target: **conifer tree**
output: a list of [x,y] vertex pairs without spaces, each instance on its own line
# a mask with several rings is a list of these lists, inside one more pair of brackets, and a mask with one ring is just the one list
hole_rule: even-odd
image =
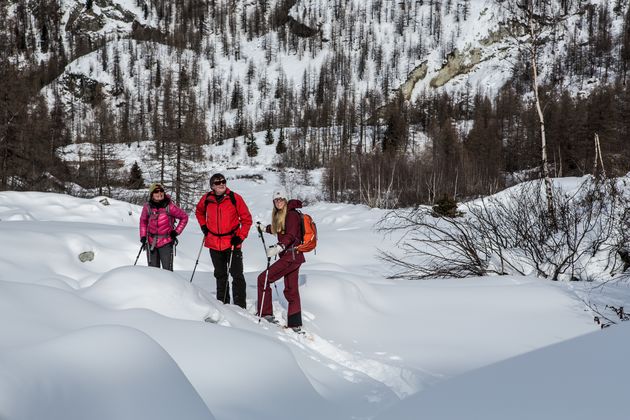
[[258,152],[259,148],[256,142],[256,140],[252,132],[247,136],[246,149],[247,155],[250,157],[254,157],[258,155]]
[[278,142],[276,146],[276,152],[277,154],[281,154],[286,153],[287,149],[285,141],[284,130],[282,129],[281,128]]
[[129,189],[141,189],[144,185],[144,180],[142,171],[137,162],[135,160],[130,170],[129,177],[127,185]]
[[267,130],[265,137],[265,145],[269,145],[273,144],[275,140],[270,126]]

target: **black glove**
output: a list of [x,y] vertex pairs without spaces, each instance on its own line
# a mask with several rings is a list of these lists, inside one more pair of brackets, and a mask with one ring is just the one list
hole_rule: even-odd
[[169,234],[172,240],[175,240],[178,235],[178,233],[174,230],[172,230]]
[[201,229],[205,237],[206,236],[207,236],[209,232],[209,230],[206,225],[201,225]]
[[147,241],[147,237],[145,236],[144,236],[140,238],[140,241],[143,246],[146,246]]
[[240,245],[243,241],[239,236],[235,235],[233,236],[232,236],[230,241],[231,245],[236,247],[236,246]]

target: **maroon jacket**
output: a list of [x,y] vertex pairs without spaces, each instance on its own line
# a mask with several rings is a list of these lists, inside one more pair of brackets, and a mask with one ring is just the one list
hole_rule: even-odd
[[295,210],[302,207],[302,202],[299,200],[293,199],[288,201],[287,206],[287,212],[285,222],[285,234],[279,233],[277,234],[278,242],[283,245],[284,249],[279,255],[280,258],[300,263],[305,263],[304,253],[296,251],[293,248],[301,244],[302,236],[301,215]]

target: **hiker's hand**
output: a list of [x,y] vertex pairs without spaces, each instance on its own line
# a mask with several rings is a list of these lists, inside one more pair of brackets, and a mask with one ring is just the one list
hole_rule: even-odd
[[147,240],[146,236],[144,236],[140,238],[140,241],[143,246],[146,246]]
[[172,230],[169,234],[172,240],[175,240],[178,235],[178,233],[174,230]]
[[203,231],[204,236],[207,236],[209,232],[209,230],[206,225],[202,225],[201,227],[202,233]]
[[284,250],[284,247],[280,244],[270,246],[266,251],[267,258],[271,258],[277,255]]
[[233,235],[235,236],[232,236],[230,241],[231,245],[236,247],[236,246],[240,245],[243,241],[238,235]]

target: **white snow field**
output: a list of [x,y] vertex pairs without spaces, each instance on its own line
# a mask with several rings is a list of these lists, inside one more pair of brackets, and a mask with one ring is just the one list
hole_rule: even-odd
[[[220,303],[213,297],[215,284],[208,252],[203,249],[192,284],[190,278],[203,239],[193,214],[178,244],[174,273],[147,267],[144,255],[132,266],[139,250],[138,225],[140,207],[112,199],[81,199],[49,193],[1,192],[0,197],[0,403],[0,419],[105,419],[372,419],[532,419],[625,418],[630,364],[624,358],[630,342],[629,326],[621,325],[599,331],[582,300],[588,294],[606,302],[608,290],[616,304],[630,301],[627,283],[592,289],[592,285],[555,283],[530,277],[493,277],[423,281],[387,280],[391,269],[377,257],[378,249],[392,250],[396,243],[372,229],[385,212],[361,206],[318,202],[304,208],[318,223],[319,243],[316,254],[310,253],[300,275],[305,337],[257,320],[255,315],[256,277],[267,266],[263,246],[253,226],[243,248],[248,298],[248,310]],[[250,167],[248,173],[259,172],[264,180],[237,178],[238,170],[226,170],[228,186],[245,197],[255,221],[269,222],[272,192],[280,184],[276,173]],[[281,280],[272,297],[277,318],[287,319]],[[81,263],[79,254],[93,251],[93,259]],[[268,246],[275,238],[266,235]]]

